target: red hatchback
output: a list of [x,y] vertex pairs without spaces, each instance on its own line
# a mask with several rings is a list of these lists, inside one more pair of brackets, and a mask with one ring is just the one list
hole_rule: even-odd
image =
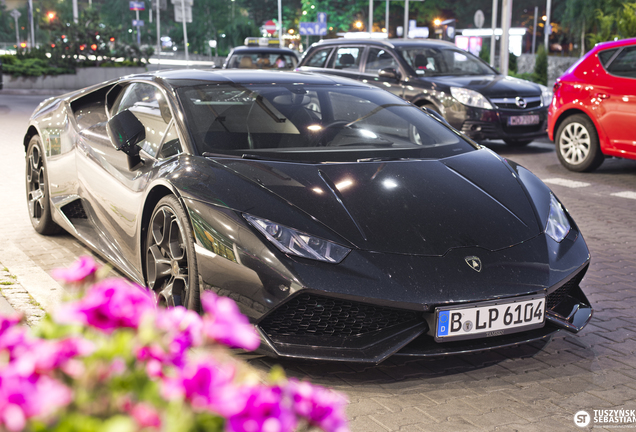
[[605,155],[632,159],[636,159],[636,38],[599,44],[563,74],[554,85],[554,96],[549,108],[548,123],[549,137],[555,142],[557,154],[560,161],[567,169],[574,171],[592,171],[600,166],[604,159]]

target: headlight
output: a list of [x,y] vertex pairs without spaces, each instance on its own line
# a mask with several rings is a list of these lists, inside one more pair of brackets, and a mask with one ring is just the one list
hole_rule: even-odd
[[549,106],[552,100],[553,96],[553,92],[547,87],[543,85],[539,85],[541,89],[542,95],[541,93],[542,102],[543,106]]
[[550,209],[545,233],[557,242],[561,242],[567,235],[571,227],[565,212],[560,204],[552,193],[550,193]]
[[456,87],[451,87],[450,89],[453,97],[463,104],[468,106],[486,109],[494,109],[490,103],[483,95],[478,92],[469,89]]
[[244,214],[244,218],[249,222],[280,250],[284,253],[311,259],[333,263],[338,263],[342,261],[350,251],[350,249],[329,241],[307,234],[285,226],[277,224],[271,221]]

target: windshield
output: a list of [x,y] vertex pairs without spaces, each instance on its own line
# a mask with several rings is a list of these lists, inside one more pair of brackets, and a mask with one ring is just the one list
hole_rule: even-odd
[[209,153],[317,162],[336,161],[355,161],[368,158],[441,158],[469,151],[475,148],[450,129],[418,108],[383,90],[335,85],[307,85],[299,84],[277,85],[245,85],[212,84],[177,89],[185,112],[185,120],[200,154]]
[[398,51],[412,68],[414,69],[417,75],[424,76],[459,75],[495,75],[495,72],[487,65],[479,59],[464,51],[457,49],[442,47],[430,47],[416,46],[414,47],[404,47],[398,48]]

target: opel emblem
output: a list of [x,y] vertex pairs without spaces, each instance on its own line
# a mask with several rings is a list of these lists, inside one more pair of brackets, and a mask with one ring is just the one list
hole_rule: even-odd
[[465,261],[469,266],[472,269],[478,272],[480,272],[482,268],[482,266],[480,258],[476,256],[467,256],[469,257],[465,257]]
[[527,106],[526,100],[520,97],[516,97],[515,102],[518,107],[523,109],[524,108]]

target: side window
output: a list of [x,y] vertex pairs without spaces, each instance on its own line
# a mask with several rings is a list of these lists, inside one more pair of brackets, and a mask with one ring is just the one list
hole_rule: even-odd
[[611,74],[628,78],[636,78],[636,46],[632,46],[624,49],[621,51],[606,69]]
[[390,68],[398,69],[398,64],[394,57],[387,51],[383,49],[377,48],[370,48],[368,53],[365,71],[368,74],[378,75],[378,71],[381,69]]
[[183,151],[176,129],[175,123],[176,122],[172,121],[168,130],[165,135],[164,140],[159,153],[158,154],[158,158],[163,159],[171,157],[182,153]]
[[598,56],[602,65],[606,68],[607,68],[609,62],[617,51],[619,49],[608,49],[610,50],[605,50],[598,53]]
[[348,70],[355,71],[359,70],[360,58],[363,49],[360,47],[340,47],[336,52],[336,60],[334,66],[335,69]]
[[151,84],[139,83],[133,83],[125,89],[123,94],[117,106],[114,107],[116,114],[127,109],[134,114],[145,127],[146,131],[146,139],[138,145],[148,154],[155,157],[172,117],[168,104],[159,89]]
[[324,48],[326,49],[321,49],[314,52],[308,59],[304,66],[322,68],[326,67],[326,63],[332,50],[332,48]]

